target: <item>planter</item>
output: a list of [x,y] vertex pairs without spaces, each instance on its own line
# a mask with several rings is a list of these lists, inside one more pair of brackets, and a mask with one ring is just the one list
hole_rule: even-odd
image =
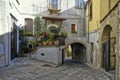
[[57,46],[59,46],[59,41],[57,39],[55,42],[54,40],[54,45]]
[[53,44],[52,40],[51,42],[48,43],[49,46],[52,46]]
[[46,46],[47,44],[48,43],[43,41],[43,46]]
[[61,34],[65,39],[67,36],[67,32],[61,32]]
[[41,35],[41,36],[45,37],[43,36],[46,36],[46,32],[42,32]]

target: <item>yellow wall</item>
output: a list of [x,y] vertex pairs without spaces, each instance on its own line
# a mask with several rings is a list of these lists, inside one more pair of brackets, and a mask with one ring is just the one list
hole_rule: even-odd
[[109,0],[103,0],[105,1],[101,1],[100,4],[101,4],[100,7],[100,12],[101,14],[100,15],[101,19],[108,13],[109,9]]
[[[92,2],[93,10],[92,14],[93,12],[93,16],[91,20],[90,19],[88,23],[89,31],[90,32],[96,30],[99,28],[100,14],[100,0],[92,0],[88,3],[86,11],[87,13],[89,10],[90,3]],[[88,14],[89,16],[89,13]]]
[[[92,2],[93,8],[93,16],[92,20],[87,20],[86,24],[87,22],[86,26],[89,27],[89,32],[96,30],[100,27],[100,22],[99,24],[100,20],[102,20],[108,13],[116,4],[119,0],[103,0],[105,1],[101,0],[87,0],[89,1],[86,7],[86,18],[89,17],[89,7],[91,2]],[[88,27],[87,30],[88,32]],[[109,2],[110,1],[112,2]]]
[[[101,16],[101,19],[103,19],[108,13],[116,4],[119,0],[106,0],[99,2],[101,3],[100,6],[100,10],[101,14],[100,12]],[[110,2],[109,3],[109,1],[110,1]]]
[[112,9],[119,0],[111,0],[111,9]]

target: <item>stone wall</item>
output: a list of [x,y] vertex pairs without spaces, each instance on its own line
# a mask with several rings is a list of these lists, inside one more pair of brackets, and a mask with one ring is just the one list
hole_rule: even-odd
[[[62,12],[60,15],[61,16],[65,17],[66,19],[67,20],[63,21],[62,26],[64,31],[66,31],[68,35],[66,39],[66,45],[70,44],[74,42],[78,42],[78,41],[84,44],[85,42],[86,44],[86,41],[85,36],[86,38],[85,32],[86,34],[85,30],[84,15],[84,9],[81,9],[71,8],[67,10]],[[76,26],[76,32],[78,33],[71,33],[71,24],[76,24],[77,28]]]
[[118,53],[117,61],[118,59],[117,64],[116,69],[117,67],[116,72],[117,70],[116,79],[116,80],[120,80],[120,1],[118,5],[118,10],[119,22],[119,26],[117,27],[119,27],[118,31],[117,36],[119,36],[117,39],[117,43],[116,47],[117,45],[116,53]]
[[[117,57],[119,57],[118,53],[119,55],[118,43],[119,45],[118,41],[119,43],[119,37],[118,39],[119,34],[118,31],[119,29],[118,28],[120,23],[119,16],[118,14],[120,10],[119,11],[118,6],[116,6],[112,11],[101,23],[100,31],[99,36],[100,34],[99,41],[100,39],[99,44],[100,55],[101,57],[99,57],[100,63],[99,61],[100,66],[102,62],[102,46],[101,48],[103,42],[102,37],[103,39],[103,35],[104,29],[108,24],[112,29],[110,33],[110,56],[113,56],[111,55],[116,54],[116,64],[115,62],[116,68],[116,79],[114,80],[119,80],[118,76],[117,76],[119,72],[120,74],[119,68],[118,70],[118,65],[120,60],[118,60],[119,58]],[[114,65],[114,61],[110,63],[112,64],[110,65]],[[113,43],[113,42],[115,42],[114,46]],[[107,34],[107,29],[106,32]],[[112,58],[111,59],[112,61]]]

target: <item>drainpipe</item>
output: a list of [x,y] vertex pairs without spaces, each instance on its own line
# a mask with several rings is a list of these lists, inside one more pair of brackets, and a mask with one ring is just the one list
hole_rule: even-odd
[[[87,24],[88,24],[88,44],[89,42],[89,20]],[[88,16],[88,18],[89,18],[89,17]]]
[[[86,14],[85,15],[85,25],[87,30],[86,31],[86,35],[88,40],[87,41],[89,44],[89,13],[86,17]],[[87,5],[84,9],[85,11],[83,12],[86,13],[86,7],[87,9]],[[87,25],[86,23],[87,21]]]

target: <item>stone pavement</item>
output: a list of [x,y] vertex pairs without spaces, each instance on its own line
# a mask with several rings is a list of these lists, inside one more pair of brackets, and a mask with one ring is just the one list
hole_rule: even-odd
[[64,65],[62,65],[59,67],[52,67],[55,66],[48,63],[40,61],[39,61],[29,58],[23,57],[25,58],[18,58],[14,59],[9,67],[4,67],[0,68],[0,80],[110,80],[108,76],[102,71],[101,70],[93,69],[89,67],[88,67],[85,65],[77,62],[67,61],[66,61]]

